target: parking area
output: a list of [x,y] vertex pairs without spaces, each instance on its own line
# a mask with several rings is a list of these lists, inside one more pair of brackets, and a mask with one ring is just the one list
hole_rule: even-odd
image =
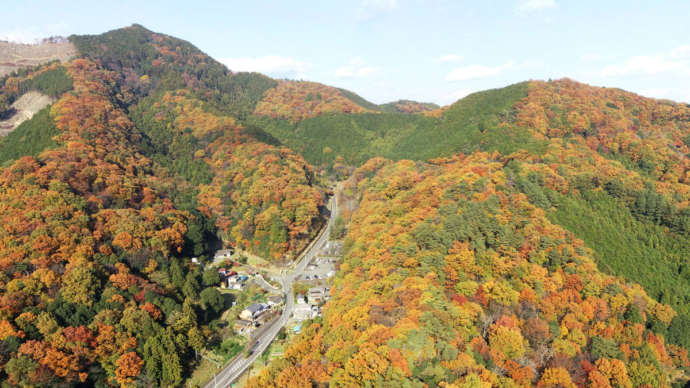
[[297,280],[320,280],[327,279],[331,277],[335,274],[335,263],[337,262],[337,258],[325,257],[318,256],[308,264],[304,272]]

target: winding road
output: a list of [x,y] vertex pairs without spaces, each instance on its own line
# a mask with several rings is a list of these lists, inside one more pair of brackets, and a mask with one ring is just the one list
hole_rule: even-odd
[[292,288],[292,284],[299,276],[303,274],[309,262],[313,259],[328,240],[329,232],[338,213],[337,198],[339,190],[339,185],[330,200],[331,212],[327,225],[303,252],[292,272],[287,269],[282,271],[281,276],[276,279],[281,283],[286,302],[281,317],[277,320],[251,343],[255,348],[251,355],[245,356],[244,353],[230,362],[207,383],[203,388],[224,388],[230,386],[268,347],[277,335],[281,328],[285,326],[293,312],[294,306],[294,300]]

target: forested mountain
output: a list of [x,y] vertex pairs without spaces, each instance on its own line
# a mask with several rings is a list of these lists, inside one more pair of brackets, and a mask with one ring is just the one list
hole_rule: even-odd
[[321,222],[322,195],[310,166],[261,130],[241,125],[236,121],[254,108],[258,95],[276,82],[257,74],[235,75],[187,43],[134,26],[97,36],[71,37],[82,56],[63,65],[50,64],[12,74],[2,79],[2,95],[7,102],[32,89],[57,97],[57,101],[0,141],[0,158],[5,164],[0,173],[0,212],[4,226],[0,230],[0,359],[4,384],[26,386],[117,385],[178,386],[194,364],[194,354],[212,337],[223,302],[219,293],[203,281],[200,267],[190,262],[192,255],[203,260],[222,244],[243,247],[266,258],[285,259],[307,243]]
[[534,200],[521,189],[533,179],[527,171],[537,166],[548,168],[546,163],[527,165],[496,154],[479,153],[428,162],[370,160],[347,181],[347,189],[361,204],[352,217],[346,241],[346,257],[333,284],[334,291],[323,318],[315,321],[285,355],[254,379],[251,386],[305,386],[324,384],[332,386],[527,386],[665,386],[678,376],[679,369],[687,365],[687,350],[664,342],[664,332],[676,314],[672,308],[649,297],[641,287],[600,272],[592,257],[594,252],[572,233],[549,221],[544,211],[530,202]]
[[0,79],[0,117],[9,115],[12,103],[29,91],[41,92],[56,101],[0,140],[0,379],[10,386],[178,386],[195,364],[194,353],[205,346],[219,326],[219,293],[203,281],[200,267],[190,263],[193,256],[205,263],[216,248],[233,245],[279,265],[289,261],[312,239],[324,223],[325,182],[335,177],[345,179],[345,195],[358,206],[347,218],[344,255],[322,317],[310,322],[285,354],[248,383],[252,386],[552,386],[633,387],[682,386],[689,373],[690,325],[690,106],[613,89],[593,87],[570,80],[530,81],[470,95],[446,107],[404,100],[378,106],[347,90],[305,81],[275,80],[257,73],[234,73],[187,42],[134,25],[98,35],[70,37],[79,57],[64,63],[49,63],[17,71]]
[[[469,386],[482,382],[493,385],[586,386],[662,386],[685,380],[676,373],[688,368],[687,350],[690,346],[690,303],[688,177],[690,106],[650,99],[616,89],[596,88],[565,79],[551,82],[529,82],[470,96],[448,107],[438,118],[404,122],[412,128],[402,137],[423,133],[433,138],[436,128],[444,128],[448,143],[435,138],[436,156],[453,154],[440,148],[452,143],[461,156],[413,163],[371,159],[347,183],[362,206],[354,214],[346,241],[345,259],[325,315],[277,362],[253,382],[259,387],[296,379],[304,384],[379,385],[391,380],[398,386],[436,385]],[[430,149],[420,140],[420,149],[409,152],[400,146],[389,154],[393,159],[419,158]],[[658,356],[644,356],[654,346]],[[463,132],[454,144],[454,131]],[[372,125],[372,132],[387,125]],[[356,122],[352,117],[337,122]],[[474,150],[496,151],[489,155]],[[323,125],[322,133],[334,126]]]

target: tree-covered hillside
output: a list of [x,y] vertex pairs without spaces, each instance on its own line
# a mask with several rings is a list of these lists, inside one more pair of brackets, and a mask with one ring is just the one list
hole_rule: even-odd
[[539,152],[544,148],[544,142],[540,139],[533,138],[528,131],[509,122],[516,113],[513,107],[519,100],[527,95],[527,82],[499,89],[475,93],[451,105],[438,117],[415,114],[394,113],[326,114],[294,122],[277,118],[253,117],[248,121],[261,128],[304,156],[311,164],[331,166],[337,161],[356,166],[375,156],[381,156],[396,160],[407,158],[421,160],[443,156],[450,156],[459,152],[470,153],[478,150],[508,153],[521,149]]
[[29,90],[38,90],[58,100],[0,141],[0,206],[3,226],[0,233],[0,381],[9,386],[178,386],[198,362],[195,354],[216,336],[224,298],[203,280],[201,268],[190,261],[197,256],[203,264],[220,244],[239,246],[270,259],[287,259],[307,243],[320,226],[323,196],[309,164],[259,128],[240,125],[241,116],[252,112],[262,92],[276,82],[258,74],[232,74],[187,43],[134,26],[101,35],[73,38],[83,56],[63,65],[51,64],[6,76],[0,85],[2,101],[10,102]]
[[[663,387],[682,380],[683,369],[689,366],[686,349],[665,342],[664,333],[676,314],[672,308],[649,297],[639,285],[600,272],[593,258],[593,251],[572,233],[548,220],[534,193],[526,189],[535,178],[522,178],[522,164],[496,154],[476,153],[470,156],[439,160],[432,163],[372,159],[354,173],[346,188],[360,203],[352,217],[345,241],[345,257],[332,287],[332,298],[326,306],[323,318],[315,319],[283,356],[249,383],[251,387],[326,386],[390,386],[423,387],[515,386],[568,387],[580,386]],[[532,163],[529,168],[549,168],[548,164]]]
[[400,100],[380,105],[379,106],[380,109],[385,112],[400,113],[416,113],[429,112],[440,108],[437,104],[431,103],[422,103],[414,101],[406,100]]
[[[347,239],[350,247],[339,287],[334,293],[323,322],[318,321],[286,357],[260,376],[255,385],[285,385],[279,382],[299,377],[305,383],[327,383],[336,385],[375,385],[400,378],[399,385],[437,384],[443,381],[474,385],[480,380],[493,385],[509,385],[506,376],[522,385],[663,386],[687,381],[687,351],[690,346],[690,186],[688,184],[690,107],[684,104],[653,100],[617,89],[590,87],[567,79],[552,82],[528,82],[472,95],[445,109],[439,118],[416,116],[406,120],[384,114],[324,116],[308,119],[292,127],[265,122],[264,128],[305,155],[309,161],[326,164],[343,159],[356,164],[367,156],[384,155],[396,159],[422,160],[460,152],[475,155],[477,150],[498,151],[488,160],[479,162],[471,155],[462,162],[432,161],[434,166],[417,162],[414,166],[404,161],[400,165],[413,172],[381,169],[371,185],[364,185],[363,205],[369,193],[379,200],[376,208],[359,208]],[[472,340],[473,333],[451,346],[461,353],[466,351],[475,363],[453,371],[454,364],[445,358],[440,333],[451,333],[455,323],[424,335],[439,344],[435,351],[420,354],[403,332],[389,332],[375,325],[383,320],[402,320],[409,309],[393,296],[409,272],[396,277],[408,256],[421,277],[434,272],[438,278],[424,282],[443,285],[442,279],[450,273],[448,253],[454,239],[469,244],[475,255],[494,239],[499,258],[514,234],[530,230],[529,223],[522,222],[512,232],[497,231],[487,236],[493,221],[485,219],[486,209],[466,213],[464,209],[441,213],[446,196],[437,188],[463,179],[442,174],[438,181],[424,179],[438,164],[452,170],[465,169],[465,162],[474,165],[472,172],[495,182],[495,190],[520,194],[552,226],[567,233],[566,242],[554,242],[545,228],[533,229],[531,233],[545,240],[515,249],[543,253],[533,262],[549,271],[567,271],[573,253],[580,249],[603,273],[618,276],[620,284],[639,283],[646,291],[645,303],[639,299],[613,321],[596,325],[608,328],[607,335],[578,325],[584,334],[578,348],[563,347],[562,341],[568,337],[551,329],[542,345],[545,357],[528,346],[520,358],[509,361],[497,352],[498,337],[492,346],[491,330],[480,331],[482,339]],[[670,370],[659,359],[643,361],[645,342],[654,337],[668,344],[667,354],[675,354],[677,371],[665,375]],[[417,228],[410,217],[419,205],[424,215],[433,214],[435,206],[443,216],[457,212],[465,219],[451,225],[433,215]],[[454,192],[465,196],[472,205],[487,200],[488,190],[461,184]],[[518,202],[502,200],[498,225],[509,226],[510,214],[525,214]],[[663,323],[642,311],[652,305],[663,306],[669,314]],[[615,334],[616,325],[637,325],[638,339]],[[557,314],[556,322],[538,313],[548,327],[572,328],[562,322],[569,313]],[[537,270],[500,273],[503,280],[522,279]],[[530,330],[537,322],[517,314],[517,329]],[[472,328],[485,328],[486,310],[467,323]],[[545,304],[556,293],[529,286]],[[376,350],[364,347],[371,335],[384,336]],[[478,340],[486,344],[484,361],[476,357]],[[479,288],[492,286],[484,266]],[[422,315],[430,307],[432,316],[443,316],[433,304],[420,308]],[[424,267],[423,260],[434,260],[442,271]],[[377,290],[373,295],[363,292],[348,293],[350,285],[359,290]],[[466,228],[478,228],[478,236],[458,232]],[[422,330],[426,322],[413,319],[415,330]],[[368,178],[373,174],[365,170],[354,176]],[[425,253],[429,249],[442,250],[436,257]],[[480,266],[490,265],[495,259],[480,260]],[[349,322],[345,311],[358,312]],[[380,263],[394,260],[389,270]],[[397,237],[385,241],[380,239],[392,233]],[[613,378],[609,367],[618,371],[619,377]],[[469,272],[459,270],[461,282]],[[404,191],[399,207],[394,200]],[[401,357],[410,372],[400,366]],[[391,277],[390,289],[384,279]],[[592,287],[594,280],[582,281]],[[490,159],[501,165],[493,168]],[[388,133],[391,128],[406,128]]]
[[96,35],[70,37],[81,57],[66,63],[47,63],[0,78],[0,120],[14,114],[11,104],[29,90],[44,93],[56,101],[0,141],[0,381],[9,386],[178,386],[199,362],[195,356],[221,328],[220,305],[206,303],[207,297],[222,300],[190,258],[206,263],[217,247],[237,246],[279,266],[292,260],[320,230],[325,219],[326,182],[344,171],[355,171],[345,184],[346,195],[356,206],[344,239],[346,253],[334,280],[323,317],[305,324],[302,335],[249,386],[361,386],[444,387],[533,386],[651,387],[682,386],[690,373],[690,106],[567,80],[525,82],[472,94],[446,107],[403,100],[378,106],[349,91],[312,82],[275,80],[257,73],[235,73],[187,42],[137,25]]
[[98,35],[74,35],[70,37],[81,55],[98,61],[106,68],[122,74],[124,84],[129,92],[125,96],[128,102],[152,91],[165,90],[169,91],[186,88],[196,93],[198,97],[212,104],[215,108],[242,119],[252,113],[257,103],[265,91],[275,86],[276,81],[257,73],[240,73],[234,74],[223,65],[205,54],[188,42],[162,34],[152,32],[137,24]]

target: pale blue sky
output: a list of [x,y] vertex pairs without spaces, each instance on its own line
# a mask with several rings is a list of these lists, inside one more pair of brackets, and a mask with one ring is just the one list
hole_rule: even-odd
[[0,39],[31,41],[42,36],[98,33],[134,23],[187,40],[234,70],[256,70],[272,76],[311,80],[349,89],[376,103],[403,98],[447,104],[473,91],[503,86],[524,80],[568,77],[594,85],[618,87],[648,96],[690,102],[690,1],[588,1],[542,0],[480,1],[408,0],[292,1],[107,1],[38,1],[24,0],[3,3],[3,22],[0,28]]

